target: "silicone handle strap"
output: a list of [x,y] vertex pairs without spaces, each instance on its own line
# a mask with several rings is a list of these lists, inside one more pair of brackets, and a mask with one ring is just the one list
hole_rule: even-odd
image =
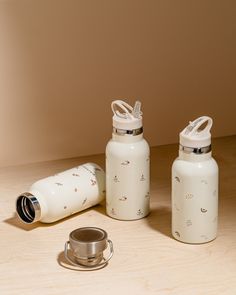
[[[112,102],[111,107],[114,114],[121,118],[128,118],[132,119],[133,117],[132,115],[133,109],[130,105],[125,102],[121,100],[116,100]],[[125,112],[123,113],[122,113],[117,109],[119,108]]]
[[[193,122],[189,122],[189,124],[186,129],[185,132],[185,134],[190,135],[190,136],[197,133],[204,133],[208,134],[212,126],[213,121],[212,120],[210,117],[206,116],[201,116],[203,117],[200,117],[194,121]],[[207,121],[207,124],[204,129],[200,130],[200,127],[204,124],[206,123]]]
[[61,263],[62,266],[73,270],[84,270],[88,271],[91,270],[95,270],[100,269],[104,267],[108,264],[108,262],[112,257],[114,253],[113,245],[112,241],[108,239],[107,241],[109,248],[109,255],[107,258],[103,258],[103,261],[98,264],[99,265],[93,266],[87,266],[81,265],[72,260],[72,258],[70,258],[69,254],[68,254],[70,242],[68,240],[65,244],[64,253],[66,259],[70,264],[71,265]]

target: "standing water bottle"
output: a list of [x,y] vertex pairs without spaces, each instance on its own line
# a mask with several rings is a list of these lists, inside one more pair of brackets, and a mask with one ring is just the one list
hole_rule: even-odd
[[121,220],[133,220],[142,218],[149,214],[149,210],[150,197],[149,193],[150,181],[149,177],[150,163],[150,154],[149,145],[143,137],[141,103],[136,101],[134,108],[120,100],[112,101],[111,107],[113,112],[113,131],[112,138],[108,143],[106,149],[106,211],[109,216]]
[[211,148],[211,137],[210,130],[212,126],[212,118],[203,116],[190,123],[180,134],[180,143],[179,156],[174,162],[172,168],[172,234],[174,238],[182,242],[189,243],[206,243],[216,238],[217,232],[218,206],[218,166],[216,162],[212,157]]

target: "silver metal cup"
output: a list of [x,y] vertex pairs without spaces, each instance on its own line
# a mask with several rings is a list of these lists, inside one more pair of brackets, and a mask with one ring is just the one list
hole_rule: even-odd
[[[71,232],[69,236],[69,240],[65,244],[65,248],[64,252],[66,260],[75,267],[85,269],[98,269],[104,267],[112,257],[114,251],[112,242],[108,239],[107,234],[104,230],[99,228],[93,227],[82,227],[84,228],[79,228]],[[107,248],[109,246],[109,255],[106,259],[103,254],[103,253]]]

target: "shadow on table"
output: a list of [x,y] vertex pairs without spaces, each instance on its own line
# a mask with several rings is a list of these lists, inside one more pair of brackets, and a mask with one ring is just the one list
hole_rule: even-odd
[[31,223],[28,224],[21,221],[18,217],[16,213],[11,217],[7,219],[3,220],[3,222],[10,225],[25,231],[30,231],[40,227],[50,227],[65,221],[68,219],[77,217],[82,214],[92,209],[93,209],[101,214],[106,215],[105,211],[105,207],[101,205],[97,205],[97,206],[92,207],[74,214],[66,217],[57,221],[50,223],[43,223],[39,222]]
[[10,225],[26,231],[30,231],[40,226],[38,223],[38,222],[30,224],[23,223],[17,216],[15,213],[13,216],[9,218],[4,220],[3,222],[4,222]]
[[160,207],[158,208],[152,209],[152,210],[150,214],[146,219],[147,224],[152,228],[166,236],[171,237],[172,239],[171,230],[171,209],[168,207]]
[[65,257],[64,252],[65,251],[63,251],[59,253],[57,257],[57,263],[61,266],[65,268],[69,268],[65,266],[68,264],[68,263]]
[[106,264],[103,266],[99,268],[94,268],[94,269],[90,267],[88,267],[86,268],[82,266],[82,267],[78,265],[78,266],[73,265],[68,262],[65,257],[64,251],[63,251],[59,253],[57,257],[57,263],[64,268],[77,271],[92,271],[99,270],[104,268],[109,264]]
[[93,209],[97,212],[103,215],[107,216],[106,211],[106,203],[104,199],[100,204],[89,209]]

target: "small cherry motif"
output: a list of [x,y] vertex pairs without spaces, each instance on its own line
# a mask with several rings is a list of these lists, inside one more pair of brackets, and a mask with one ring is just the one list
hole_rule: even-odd
[[96,183],[96,180],[90,179],[91,183],[92,186],[96,185],[97,181]]

